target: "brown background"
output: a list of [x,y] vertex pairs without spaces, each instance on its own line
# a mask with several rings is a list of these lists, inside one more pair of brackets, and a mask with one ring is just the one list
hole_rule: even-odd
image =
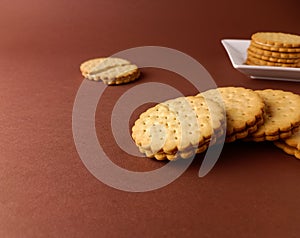
[[[271,88],[289,90],[300,94],[300,86],[296,83],[252,80],[233,69],[219,40],[225,38],[248,39],[254,31],[281,31],[299,34],[299,1],[294,0],[284,1],[179,1],[111,0],[77,1],[55,0],[50,1],[36,0],[21,1],[1,0],[0,5],[0,160],[0,237],[218,237],[300,237],[300,200],[300,162],[285,154],[271,143],[244,143],[238,142],[226,145],[215,168],[204,179],[197,176],[202,157],[198,155],[190,168],[176,181],[161,189],[145,193],[128,193],[111,188],[94,178],[83,165],[76,151],[72,134],[72,109],[75,96],[83,79],[78,68],[81,62],[90,58],[109,55],[131,47],[151,45],[170,47],[188,54],[204,65],[214,78],[218,86],[241,86],[257,89]],[[177,75],[163,70],[145,68],[142,80],[125,86],[109,88],[97,111],[97,131],[107,135],[99,138],[114,161],[121,166],[135,170],[150,170],[160,166],[159,162],[132,157],[121,151],[112,140],[109,124],[109,112],[120,95],[134,85],[149,81],[170,83],[183,90],[186,95],[196,93],[191,89],[183,88],[184,80]]]

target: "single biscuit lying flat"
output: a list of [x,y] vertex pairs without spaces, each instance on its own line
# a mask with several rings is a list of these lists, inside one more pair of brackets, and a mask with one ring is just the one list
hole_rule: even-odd
[[296,131],[298,132],[293,133],[289,138],[277,141],[274,142],[275,145],[280,148],[288,154],[293,155],[297,158],[300,159],[300,131]]
[[291,92],[279,90],[265,89],[267,90],[258,90],[256,91],[264,101],[265,105],[264,124],[260,126],[256,132],[252,133],[247,139],[255,141],[262,141],[267,140],[272,141],[276,140],[280,138],[285,138],[289,137],[296,128],[300,126],[300,96]]
[[140,74],[140,72],[137,66],[124,59],[108,57],[109,58],[102,58],[92,59],[85,62],[80,65],[80,70],[85,78],[90,80],[97,81],[102,80],[104,83],[109,85],[126,83],[134,80],[138,78]]
[[[206,91],[197,95],[198,96],[204,95],[207,98],[215,101],[225,106],[227,123],[226,134],[226,142],[231,142],[240,139],[245,138],[248,134],[253,132],[257,129],[258,125],[262,124],[263,120],[264,103],[260,96],[255,92],[253,90],[240,87],[221,87],[219,88]],[[217,98],[218,92],[222,96]]]
[[132,129],[132,137],[142,153],[146,154],[147,157],[154,157],[159,160],[166,159],[173,160],[179,158],[177,157],[187,158],[193,154],[204,151],[207,147],[209,142],[213,140],[214,143],[216,139],[215,136],[221,136],[223,132],[222,127],[224,123],[225,117],[222,113],[222,109],[218,103],[208,100],[202,97],[191,97],[182,97],[166,101],[166,102],[158,104],[141,114],[139,118],[135,123]]

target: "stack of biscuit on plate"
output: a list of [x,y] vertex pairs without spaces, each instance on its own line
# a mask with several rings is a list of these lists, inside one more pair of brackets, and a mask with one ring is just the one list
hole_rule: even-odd
[[247,51],[247,55],[246,64],[251,65],[273,66],[288,67],[300,67],[300,36],[298,35],[284,33],[270,32],[257,32],[251,36],[251,40],[250,45]]

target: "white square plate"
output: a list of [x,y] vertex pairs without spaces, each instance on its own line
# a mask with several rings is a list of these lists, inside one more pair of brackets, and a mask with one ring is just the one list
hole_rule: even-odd
[[269,66],[262,66],[246,65],[245,63],[247,56],[247,49],[250,43],[250,40],[227,39],[223,39],[221,42],[226,50],[234,68],[253,79],[263,79],[276,80],[289,81],[300,82],[300,68],[285,67]]

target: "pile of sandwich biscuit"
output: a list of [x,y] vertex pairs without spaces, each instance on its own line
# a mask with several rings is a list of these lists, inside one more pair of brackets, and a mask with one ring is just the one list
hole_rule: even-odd
[[246,64],[251,65],[273,66],[288,67],[300,67],[300,36],[298,35],[278,32],[257,32],[251,36],[250,46],[247,51],[247,55]]
[[[175,160],[179,158],[189,158],[196,153],[204,152],[208,147],[218,143],[231,142],[238,140],[251,141],[271,141],[286,152],[300,159],[300,95],[291,92],[270,89],[260,90],[255,90],[239,87],[222,87],[202,92],[193,96],[175,98],[158,104],[142,113],[136,121],[132,129],[132,137],[141,152],[148,157],[160,160]],[[259,32],[252,35],[247,57],[246,64],[289,67],[300,67],[300,36],[282,33]],[[84,62],[80,65],[80,71],[85,78],[94,81],[101,81],[108,85],[117,85],[130,82],[139,78],[140,74],[139,68],[127,60],[118,58],[108,57],[92,59]]]
[[188,158],[197,153],[203,152],[209,147],[219,142],[222,137],[228,143],[236,140],[253,141],[259,142],[264,141],[272,141],[286,152],[295,156],[300,159],[300,132],[298,132],[300,127],[300,95],[287,91],[267,89],[263,90],[254,90],[241,87],[222,87],[206,91],[194,96],[181,97],[162,102],[142,113],[135,123],[132,129],[132,137],[141,152],[151,158],[155,157],[158,160],[174,160],[180,158]]

